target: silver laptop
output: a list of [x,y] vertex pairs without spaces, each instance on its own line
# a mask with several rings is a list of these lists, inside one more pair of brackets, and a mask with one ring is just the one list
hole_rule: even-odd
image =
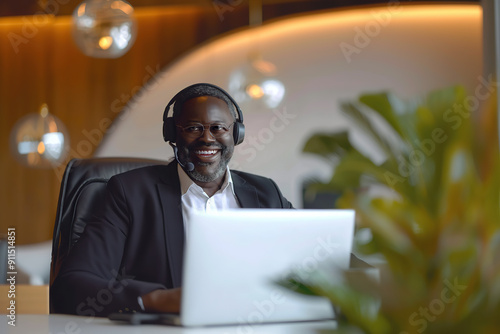
[[184,326],[196,326],[230,324],[243,324],[331,319],[334,315],[331,304],[326,298],[301,295],[277,285],[276,281],[284,278],[292,272],[305,279],[318,267],[327,265],[331,268],[348,269],[354,230],[354,210],[323,210],[239,209],[234,210],[194,214],[187,227],[187,235],[183,273],[183,287],[180,318],[180,324]]
[[129,321],[136,324],[150,322],[186,326],[235,325],[247,327],[254,324],[334,319],[333,307],[327,298],[301,295],[275,283],[293,273],[305,280],[318,268],[325,265],[330,271],[348,269],[354,230],[354,210],[312,210],[254,209],[238,209],[206,213],[193,213],[186,229],[186,238],[184,259],[181,308],[180,314],[115,314],[109,319]]

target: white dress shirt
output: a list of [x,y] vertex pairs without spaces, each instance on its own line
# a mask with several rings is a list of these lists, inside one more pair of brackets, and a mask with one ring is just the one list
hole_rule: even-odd
[[183,219],[185,235],[187,239],[190,214],[194,211],[201,211],[206,212],[224,210],[229,209],[240,208],[234,191],[234,187],[229,168],[227,168],[223,183],[220,189],[210,198],[204,191],[203,188],[199,186],[186,174],[182,168],[178,165],[178,171],[181,189],[181,198]]
[[[221,188],[211,197],[208,196],[201,187],[194,183],[178,164],[178,171],[181,189],[181,195],[182,209],[185,237],[187,239],[188,229],[188,223],[190,215],[194,210],[207,212],[208,211],[215,211],[229,209],[240,208],[234,190],[231,174],[228,167]],[[143,301],[141,296],[138,296],[138,303],[143,312],[145,310]]]

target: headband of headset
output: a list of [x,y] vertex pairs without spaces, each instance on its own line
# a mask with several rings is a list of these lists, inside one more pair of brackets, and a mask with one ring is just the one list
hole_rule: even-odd
[[185,88],[179,92],[170,100],[165,109],[163,116],[163,137],[166,142],[175,143],[176,139],[176,128],[175,121],[173,116],[168,116],[169,111],[172,105],[174,105],[178,97],[186,91],[198,87],[206,86],[211,87],[219,91],[229,99],[234,106],[237,114],[237,118],[233,127],[233,134],[234,144],[237,145],[243,142],[245,132],[245,128],[243,122],[243,116],[242,112],[240,108],[236,102],[226,91],[219,87],[215,85],[207,83],[198,83],[189,86]]

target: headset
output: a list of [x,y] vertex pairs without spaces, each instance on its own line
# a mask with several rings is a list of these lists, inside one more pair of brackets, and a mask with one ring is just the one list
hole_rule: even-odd
[[245,131],[245,127],[243,123],[243,116],[242,112],[240,108],[234,99],[223,89],[215,85],[207,83],[198,83],[189,86],[183,89],[179,92],[170,100],[165,109],[163,117],[163,133],[164,141],[168,142],[172,145],[176,140],[176,128],[175,121],[173,116],[168,116],[169,111],[171,106],[175,103],[178,97],[187,90],[190,90],[197,87],[206,86],[211,87],[219,91],[229,99],[234,106],[236,110],[237,114],[237,118],[233,127],[233,133],[234,145],[238,145],[243,142]]

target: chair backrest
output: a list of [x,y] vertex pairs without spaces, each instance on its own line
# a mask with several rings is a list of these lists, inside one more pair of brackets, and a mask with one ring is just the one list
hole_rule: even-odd
[[56,217],[53,234],[52,253],[50,273],[50,286],[59,272],[60,267],[72,246],[77,242],[85,227],[103,201],[107,181],[114,175],[130,170],[151,165],[165,164],[169,162],[159,160],[135,158],[91,158],[87,159],[74,159],[69,162],[65,170],[61,184]]

